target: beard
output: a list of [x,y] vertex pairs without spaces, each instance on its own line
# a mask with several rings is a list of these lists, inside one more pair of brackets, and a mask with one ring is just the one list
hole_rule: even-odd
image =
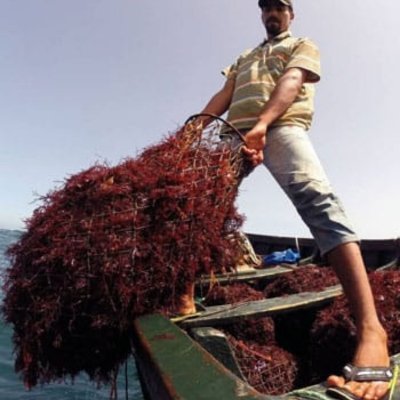
[[281,33],[281,25],[279,21],[274,18],[273,20],[272,18],[266,22],[266,28],[268,35],[273,37],[276,36]]

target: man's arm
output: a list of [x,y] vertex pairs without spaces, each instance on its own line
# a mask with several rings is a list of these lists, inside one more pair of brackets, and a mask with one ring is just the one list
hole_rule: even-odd
[[[217,92],[210,100],[205,107],[201,112],[202,113],[214,114],[215,115],[220,116],[225,113],[228,109],[230,105],[232,98],[234,90],[235,85],[235,81],[232,77],[226,80],[226,81],[222,89]],[[205,117],[201,117],[196,121],[203,123],[205,126],[212,121],[212,118],[203,116]]]
[[243,150],[255,167],[263,161],[263,151],[266,144],[266,138],[268,127],[276,120],[285,113],[292,104],[298,95],[307,76],[307,71],[300,68],[290,68],[279,79],[276,86],[264,108],[259,116],[258,121],[252,129],[246,134],[245,138],[246,144]]

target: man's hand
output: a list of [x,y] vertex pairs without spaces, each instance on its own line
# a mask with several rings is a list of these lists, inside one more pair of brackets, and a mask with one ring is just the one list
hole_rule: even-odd
[[268,125],[266,123],[259,121],[245,136],[245,144],[242,149],[242,150],[245,155],[250,161],[254,167],[262,163],[264,158],[263,152],[266,144],[266,137]]
[[307,71],[301,68],[297,68],[293,67],[288,69],[279,79],[277,84],[265,106],[259,116],[259,120],[256,124],[245,136],[245,145],[243,148],[243,152],[254,166],[259,165],[264,160],[263,151],[266,144],[266,133],[269,126],[287,111],[287,110],[293,103],[298,95],[307,76]]

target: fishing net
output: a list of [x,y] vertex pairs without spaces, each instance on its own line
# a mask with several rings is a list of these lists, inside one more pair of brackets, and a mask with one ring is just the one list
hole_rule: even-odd
[[213,271],[224,272],[234,264],[236,248],[234,237],[242,222],[234,204],[243,161],[239,149],[221,144],[219,137],[222,120],[217,118],[205,129],[194,116],[177,132],[164,138],[160,143],[148,148],[135,158],[127,159],[113,167],[99,164],[68,178],[61,187],[47,194],[26,224],[27,230],[8,253],[12,265],[5,275],[3,312],[6,322],[13,324],[16,359],[16,370],[21,372],[27,387],[75,375],[83,370],[96,382],[107,382],[113,377],[118,366],[130,353],[129,337],[133,319],[141,314],[157,311],[172,313],[180,309],[181,299],[197,275]]
[[294,356],[276,345],[262,345],[252,342],[246,342],[238,340],[231,336],[229,340],[239,364],[240,368],[248,383],[261,393],[272,395],[277,395],[286,393],[294,389],[298,369],[296,360]]
[[[238,362],[241,371],[248,383],[261,393],[273,395],[282,394],[294,389],[298,373],[298,363],[293,355],[277,345],[275,338],[275,324],[273,318],[268,317],[260,318],[247,318],[223,326],[223,330],[226,334],[231,347]],[[263,293],[244,283],[236,283],[225,286],[215,285],[206,296],[205,303],[209,305],[231,304],[233,305],[251,301],[255,301],[264,299]]]

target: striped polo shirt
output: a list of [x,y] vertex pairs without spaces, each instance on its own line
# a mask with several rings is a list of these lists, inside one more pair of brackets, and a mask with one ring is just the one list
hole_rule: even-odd
[[306,81],[294,102],[280,118],[273,123],[272,127],[287,125],[293,125],[300,126],[306,129],[310,127],[314,110],[313,100],[314,94],[314,83],[320,79],[320,64],[318,47],[308,38],[294,38],[289,31],[285,31],[271,40],[264,42],[252,50],[248,50],[239,57],[235,63],[221,71],[229,79],[235,79],[235,89],[228,113],[227,120],[240,130],[248,130],[252,128],[274,89],[279,79],[286,70],[293,67],[301,68],[308,71]]

